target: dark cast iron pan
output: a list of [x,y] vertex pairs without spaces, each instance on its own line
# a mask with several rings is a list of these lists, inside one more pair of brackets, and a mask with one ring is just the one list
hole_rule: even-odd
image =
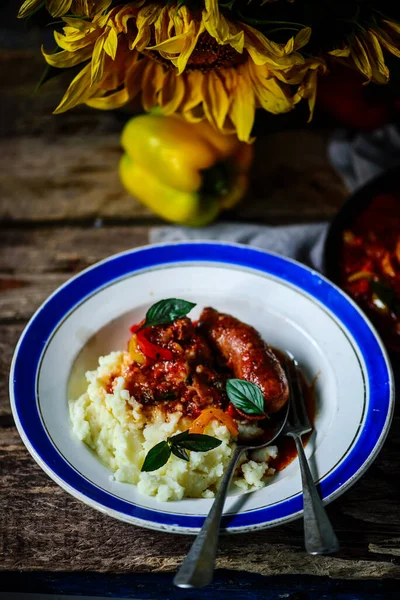
[[[351,226],[355,218],[368,207],[374,197],[380,194],[394,194],[399,196],[399,205],[400,203],[400,164],[386,171],[366,184],[351,195],[333,219],[329,227],[323,251],[323,259],[324,271],[327,277],[336,284],[340,286],[340,267],[339,260],[341,252],[343,231]],[[389,351],[393,366],[398,377],[398,381],[400,384],[400,353]]]
[[369,182],[360,188],[353,194],[348,199],[333,219],[329,227],[328,232],[323,251],[323,259],[324,271],[328,278],[338,285],[340,281],[339,262],[340,251],[342,244],[342,234],[345,229],[349,228],[355,218],[368,207],[374,197],[379,194],[398,194],[400,204],[400,164],[386,171]]

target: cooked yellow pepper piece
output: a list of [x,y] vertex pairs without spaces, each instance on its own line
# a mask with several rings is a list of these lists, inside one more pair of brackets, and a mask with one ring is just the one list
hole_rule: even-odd
[[231,416],[222,410],[214,407],[208,407],[210,408],[203,409],[199,416],[194,420],[190,427],[189,432],[191,433],[202,434],[207,426],[211,420],[216,419],[221,423],[225,425],[233,437],[237,437],[238,433],[238,427],[236,423]]
[[214,220],[221,210],[232,208],[245,195],[248,184],[248,173],[252,160],[253,151],[252,146],[238,141],[235,135],[224,135],[213,129],[207,122],[189,123],[178,117],[166,117],[161,115],[147,114],[132,118],[126,125],[123,131],[121,141],[125,152],[120,163],[120,174],[121,180],[127,191],[148,207],[157,215],[169,221],[192,226],[202,226]]
[[128,351],[133,361],[134,361],[139,364],[145,364],[146,360],[145,356],[138,346],[136,334],[133,334],[129,341],[128,346]]

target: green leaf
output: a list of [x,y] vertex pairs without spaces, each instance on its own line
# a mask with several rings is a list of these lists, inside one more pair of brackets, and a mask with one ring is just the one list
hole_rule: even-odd
[[186,438],[178,442],[179,446],[188,450],[199,452],[205,452],[220,446],[222,442],[218,439],[211,436],[200,434],[189,434]]
[[159,443],[150,450],[146,456],[144,463],[141,470],[147,472],[156,470],[165,464],[168,460],[172,452],[175,456],[188,462],[189,458],[186,450],[205,452],[219,446],[223,442],[215,438],[207,435],[197,434],[190,434],[188,430],[171,437],[166,440]]
[[175,435],[169,438],[168,439],[169,442],[174,445],[186,439],[189,435],[189,431],[187,430],[183,432]]
[[189,461],[189,455],[188,455],[186,450],[175,445],[172,445],[171,448],[172,453],[177,457],[182,459],[186,461]]
[[226,387],[226,391],[229,399],[235,407],[250,415],[254,414],[257,415],[261,415],[265,414],[264,409],[264,397],[259,387],[252,383],[241,379],[231,379],[227,381]]
[[46,82],[55,77],[61,74],[65,69],[61,69],[54,67],[50,65],[46,65],[46,66],[42,75],[34,90],[34,94],[36,94],[39,90]]
[[378,281],[373,281],[373,279],[370,283],[371,288],[376,295],[387,308],[393,313],[400,316],[400,298],[396,294],[393,288]]
[[167,324],[188,314],[190,311],[196,304],[181,299],[171,298],[162,300],[153,305],[147,312],[145,322],[140,329],[156,325]]
[[150,450],[146,456],[145,460],[141,469],[142,472],[147,472],[156,470],[163,466],[168,460],[171,454],[171,450],[170,446],[167,441],[162,441],[155,446]]

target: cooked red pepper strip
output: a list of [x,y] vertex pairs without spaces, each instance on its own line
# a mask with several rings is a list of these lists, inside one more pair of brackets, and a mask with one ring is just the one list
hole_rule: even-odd
[[227,406],[226,412],[230,417],[234,418],[234,419],[239,417],[239,413],[238,412],[232,403],[229,403],[228,408]]
[[141,328],[145,321],[143,319],[139,324],[135,324],[130,327],[130,331],[133,335],[135,333]]
[[145,336],[144,330],[139,330],[143,322],[140,324],[131,326],[130,330],[132,334],[136,333],[136,337],[138,345],[140,349],[146,357],[156,359],[169,360],[173,360],[173,353],[169,349],[163,348],[152,343],[148,340]]

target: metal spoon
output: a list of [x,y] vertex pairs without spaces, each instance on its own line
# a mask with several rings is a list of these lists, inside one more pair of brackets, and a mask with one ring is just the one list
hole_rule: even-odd
[[227,467],[210,511],[202,527],[174,579],[173,584],[181,588],[196,588],[203,587],[211,583],[215,566],[216,553],[220,528],[220,523],[226,496],[232,476],[239,458],[243,452],[265,447],[272,443],[281,433],[288,417],[289,403],[287,403],[280,411],[271,417],[267,433],[269,439],[265,442],[265,435],[257,444],[257,437],[250,446],[248,440],[244,441],[239,439],[230,461]]

